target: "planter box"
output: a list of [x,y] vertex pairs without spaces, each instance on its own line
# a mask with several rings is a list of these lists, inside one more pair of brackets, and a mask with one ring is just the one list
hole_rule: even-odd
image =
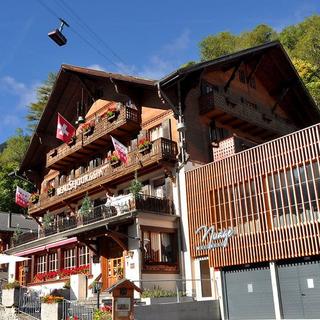
[[118,167],[121,163],[121,161],[119,160],[115,161],[110,161],[110,165],[114,168]]
[[141,148],[139,149],[139,153],[143,154],[144,155],[150,152],[152,147],[152,144],[151,144],[143,148]]
[[119,113],[118,112],[114,112],[114,114],[109,116],[107,116],[107,120],[110,122],[112,122],[117,119]]
[[2,305],[6,307],[18,306],[19,302],[19,295],[20,289],[18,288],[14,288],[16,289],[3,289],[2,292]]
[[62,317],[62,303],[54,303],[50,304],[46,303],[41,303],[41,320],[60,320]]
[[[146,305],[159,304],[176,303],[177,301],[177,297],[173,296],[175,297],[168,297],[150,298],[141,298],[141,302],[145,303]],[[184,296],[183,296],[179,298],[180,303],[181,302],[187,302],[194,301],[192,297]]]

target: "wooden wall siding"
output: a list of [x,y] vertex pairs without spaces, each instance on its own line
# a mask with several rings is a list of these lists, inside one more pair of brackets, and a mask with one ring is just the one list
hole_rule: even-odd
[[[191,253],[193,257],[209,255],[210,266],[217,267],[305,256],[316,255],[320,253],[319,231],[320,209],[320,123],[313,126],[247,150],[220,161],[212,163],[186,173],[187,203],[190,228]],[[195,235],[195,231],[202,225],[215,226],[216,230],[230,228],[235,229],[235,235],[230,238],[226,248],[216,248],[212,250],[195,250],[201,243],[200,234]]]

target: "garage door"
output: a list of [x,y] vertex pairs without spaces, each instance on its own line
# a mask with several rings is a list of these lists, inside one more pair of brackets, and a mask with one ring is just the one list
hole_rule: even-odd
[[283,317],[286,319],[320,319],[320,261],[307,261],[309,262],[304,262],[288,264],[278,264],[278,276],[282,305]]
[[227,305],[228,315],[229,319],[274,319],[275,317],[271,282],[270,269],[267,267],[263,267],[259,268],[249,268],[238,270],[225,270],[224,275],[224,294]]

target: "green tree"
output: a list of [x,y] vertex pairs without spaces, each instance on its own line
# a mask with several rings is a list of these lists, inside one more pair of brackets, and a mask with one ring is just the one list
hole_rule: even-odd
[[57,76],[55,73],[49,73],[47,80],[41,85],[37,88],[37,101],[33,103],[31,103],[28,107],[28,112],[26,118],[28,122],[29,122],[28,127],[31,132],[35,132],[34,131],[38,123],[52,91],[54,83],[55,83]]
[[216,35],[210,35],[201,41],[199,45],[200,49],[200,55],[201,61],[211,60],[216,58],[236,51],[236,39],[237,37],[229,32],[221,32]]
[[16,135],[9,138],[4,149],[0,155],[0,210],[2,211],[21,212],[25,211],[20,207],[15,204],[15,191],[17,186],[19,186],[26,190],[31,190],[32,186],[29,184],[18,179],[8,175],[12,172],[18,170],[20,164],[23,158],[29,143],[29,136],[23,134],[22,130],[18,128]]

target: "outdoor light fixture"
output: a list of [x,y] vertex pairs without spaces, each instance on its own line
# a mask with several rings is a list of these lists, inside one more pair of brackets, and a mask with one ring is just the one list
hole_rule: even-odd
[[48,33],[48,35],[54,42],[60,46],[66,45],[67,41],[66,37],[62,34],[63,28],[65,26],[69,27],[69,24],[64,20],[60,18],[59,19],[61,22],[59,29],[56,29]]
[[100,303],[100,292],[102,288],[102,284],[103,286],[102,282],[98,281],[97,280],[94,284],[94,289],[97,293],[97,308],[99,311]]

